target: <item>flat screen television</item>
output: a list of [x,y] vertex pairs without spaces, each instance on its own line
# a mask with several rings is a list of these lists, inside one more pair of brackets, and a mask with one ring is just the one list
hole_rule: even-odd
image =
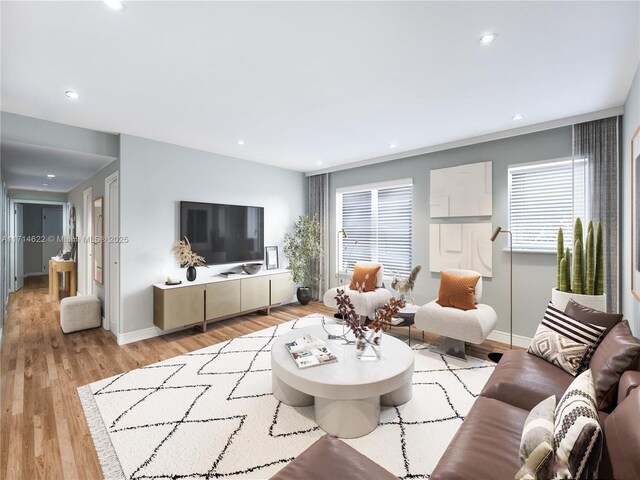
[[204,257],[208,265],[246,262],[253,261],[262,261],[264,257],[264,207],[259,207],[202,203],[181,201],[180,206],[180,239],[187,237],[192,247],[193,251]]

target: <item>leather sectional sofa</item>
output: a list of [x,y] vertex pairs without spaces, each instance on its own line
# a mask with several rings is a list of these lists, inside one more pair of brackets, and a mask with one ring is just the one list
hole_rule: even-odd
[[[522,350],[513,350],[506,353],[499,363],[436,467],[430,479],[435,480],[479,479],[512,480],[520,467],[518,463],[520,442],[524,423],[531,409],[551,394],[560,399],[574,378],[559,368]],[[604,434],[604,447],[598,478],[628,480],[640,479],[640,387],[640,372],[636,363],[631,370],[625,371],[618,384],[614,408],[599,412],[599,418]]]

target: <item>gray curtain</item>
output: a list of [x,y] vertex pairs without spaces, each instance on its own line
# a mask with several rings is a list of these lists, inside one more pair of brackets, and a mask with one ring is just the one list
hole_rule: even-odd
[[329,243],[329,197],[328,174],[321,174],[308,177],[308,215],[318,217],[320,228],[321,245],[323,254],[319,261],[312,266],[314,273],[320,273],[320,279],[318,283],[312,286],[313,299],[320,299],[328,289],[329,263],[328,253]]
[[574,158],[588,158],[587,174],[588,204],[589,208],[588,217],[595,222],[602,222],[604,238],[604,289],[607,296],[607,311],[616,313],[619,309],[618,284],[618,207],[619,203],[618,192],[618,158],[619,150],[618,127],[618,116],[604,119],[573,125],[573,150]]

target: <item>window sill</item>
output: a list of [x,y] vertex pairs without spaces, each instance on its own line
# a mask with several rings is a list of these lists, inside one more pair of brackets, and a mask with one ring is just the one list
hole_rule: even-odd
[[[539,254],[552,254],[554,255],[558,253],[554,250],[539,250],[529,249],[519,248],[517,249],[513,249],[513,253],[518,253]],[[510,253],[510,248],[506,247],[502,249],[503,252]]]

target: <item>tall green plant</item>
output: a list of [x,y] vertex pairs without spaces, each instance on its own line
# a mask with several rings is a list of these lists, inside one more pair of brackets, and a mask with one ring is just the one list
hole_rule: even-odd
[[573,277],[571,285],[571,291],[580,295],[584,294],[584,271],[582,255],[582,240],[576,240],[573,249]]
[[566,291],[561,288],[561,279],[562,269],[561,262],[564,257],[563,234],[562,228],[559,228],[557,236],[557,289],[560,291]]
[[570,291],[571,283],[571,275],[570,250],[567,246],[564,258],[566,259],[564,269],[565,269],[566,285],[566,289],[560,291],[568,292]]
[[594,289],[595,295],[600,295],[604,294],[604,250],[603,239],[602,224],[598,222],[596,233],[595,248],[595,285]]
[[309,287],[319,280],[321,276],[314,267],[323,254],[321,245],[320,226],[318,219],[316,217],[304,216],[300,216],[298,220],[294,223],[293,232],[285,234],[283,250],[289,261],[289,268],[292,272],[293,281],[304,287]]
[[591,221],[587,230],[586,245],[586,265],[585,288],[585,295],[594,295],[595,289],[595,254],[594,235],[592,223]]
[[559,277],[558,290],[564,292],[568,291],[568,285],[569,285],[567,276],[570,268],[567,268],[567,258],[562,257],[560,261],[559,272]]

